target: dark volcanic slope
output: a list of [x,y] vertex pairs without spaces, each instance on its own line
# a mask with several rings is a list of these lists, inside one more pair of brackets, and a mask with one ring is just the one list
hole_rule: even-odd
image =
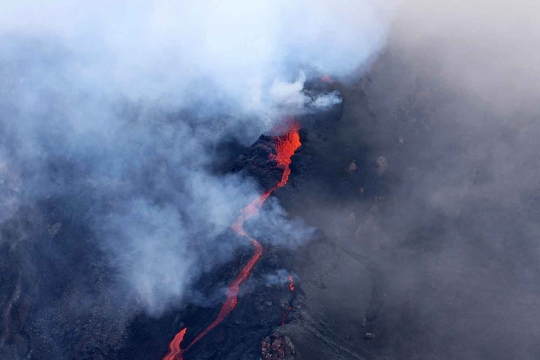
[[[538,301],[540,294],[537,236],[540,211],[538,177],[538,113],[529,109],[511,119],[445,85],[440,79],[437,63],[412,56],[392,44],[375,64],[373,70],[356,83],[323,85],[340,92],[344,103],[322,113],[300,117],[302,146],[293,158],[289,183],[273,193],[291,217],[299,217],[320,230],[313,240],[295,249],[272,245],[261,236],[266,251],[240,295],[239,302],[232,314],[187,353],[184,360],[203,359],[258,360],[263,353],[266,359],[431,359],[540,359]],[[224,299],[223,290],[251,255],[251,249],[240,246],[228,262],[203,275],[193,287],[208,301],[203,305],[171,310],[155,319],[141,314],[133,318],[133,304],[118,303],[104,290],[112,283],[110,266],[92,240],[95,235],[86,225],[96,214],[108,214],[114,206],[114,193],[101,193],[88,184],[63,197],[52,197],[21,211],[2,223],[0,249],[0,359],[161,359],[172,337],[187,325],[186,343],[215,318]],[[262,136],[258,144],[244,152],[232,170],[244,169],[267,189],[281,174],[248,166],[263,162],[270,152]],[[6,205],[19,190],[16,179],[6,178],[0,187]],[[243,240],[230,231],[220,236],[218,244],[236,244]],[[268,229],[267,224],[254,219],[245,230]],[[286,280],[268,282],[268,275],[281,272]],[[295,290],[290,292],[286,276],[294,273]],[[243,150],[235,146],[230,157],[236,158]]]
[[351,359],[362,358],[415,359],[540,359],[537,306],[540,293],[536,228],[539,219],[538,186],[534,180],[539,163],[533,151],[538,130],[536,111],[528,109],[509,120],[485,103],[477,102],[447,86],[440,78],[436,63],[414,57],[391,45],[368,75],[352,86],[336,85],[344,99],[342,112],[303,119],[308,139],[295,158],[290,184],[275,194],[291,215],[301,217],[325,232],[326,237],[296,251],[294,267],[300,277],[299,285],[305,293],[295,322],[283,329],[306,359]]
[[230,165],[229,171],[235,173],[244,171],[245,175],[256,179],[264,192],[268,191],[276,186],[276,185],[281,179],[283,172],[283,170],[277,167],[277,162],[271,159],[271,155],[275,155],[276,152],[272,143],[272,137],[261,135],[257,141],[245,150],[236,158],[231,166]]

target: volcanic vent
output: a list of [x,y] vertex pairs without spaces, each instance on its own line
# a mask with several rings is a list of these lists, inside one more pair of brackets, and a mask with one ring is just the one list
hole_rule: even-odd
[[[238,217],[231,225],[231,229],[237,234],[244,237],[250,241],[254,249],[254,253],[235,278],[228,286],[227,298],[215,320],[211,323],[190,342],[187,346],[182,349],[181,344],[187,332],[188,328],[183,328],[176,335],[169,345],[170,351],[165,355],[164,360],[183,360],[183,354],[203,338],[226,318],[237,305],[240,286],[246,281],[255,265],[264,253],[263,245],[249,235],[243,228],[244,222],[257,215],[263,204],[276,189],[285,185],[289,179],[291,158],[295,152],[301,145],[299,130],[299,125],[294,121],[284,135],[271,137],[262,135],[244,154],[240,156],[232,170],[237,172],[243,169],[261,182],[264,192],[243,209]],[[293,290],[292,276],[289,276],[290,289]],[[283,319],[283,324],[290,309],[289,308]]]

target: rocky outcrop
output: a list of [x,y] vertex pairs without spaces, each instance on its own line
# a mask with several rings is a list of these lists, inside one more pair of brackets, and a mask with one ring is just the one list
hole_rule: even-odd
[[261,360],[290,360],[299,359],[294,347],[289,337],[280,335],[279,333],[275,332],[272,335],[265,337],[261,343]]
[[277,162],[273,160],[271,155],[276,155],[275,142],[274,138],[269,136],[261,135],[258,140],[244,151],[235,161],[231,168],[231,172],[238,172],[245,171],[247,175],[257,180],[265,192],[275,187],[281,180],[283,173],[283,169],[277,166]]

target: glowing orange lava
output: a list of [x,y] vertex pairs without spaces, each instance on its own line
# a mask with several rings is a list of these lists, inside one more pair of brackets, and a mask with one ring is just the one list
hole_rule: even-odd
[[187,328],[184,328],[178,333],[176,335],[169,345],[170,350],[168,354],[164,357],[164,360],[174,360],[177,355],[181,352],[180,347],[180,345],[182,341],[187,330]]
[[[242,210],[240,215],[231,225],[232,230],[238,234],[248,238],[254,247],[255,252],[237,276],[228,287],[227,298],[220,311],[216,319],[200,333],[194,339],[185,349],[181,349],[181,343],[188,328],[183,329],[174,337],[169,346],[170,350],[163,360],[183,360],[183,354],[226,318],[230,314],[237,304],[240,286],[249,276],[254,266],[263,254],[264,248],[256,239],[250,237],[243,228],[244,222],[250,218],[258,214],[259,210],[274,190],[285,185],[287,183],[290,173],[291,158],[294,153],[301,145],[298,124],[293,123],[285,135],[278,137],[275,145],[276,153],[271,155],[271,159],[276,160],[278,167],[284,170],[281,180],[275,187],[261,195]],[[292,284],[292,276],[290,276],[291,284],[291,290],[295,290]],[[283,322],[285,321],[286,313]]]
[[[289,287],[290,291],[294,291],[295,290],[293,278],[291,273],[288,277],[289,283]],[[285,325],[285,322],[288,315],[292,309],[292,308],[293,307],[289,306],[283,316],[282,321],[282,325]]]
[[[297,123],[293,123],[289,131],[282,137],[278,138],[276,146],[277,155],[271,155],[271,158],[277,161],[279,167],[285,169],[281,180],[276,187],[282,187],[287,183],[291,170],[290,171],[291,158],[296,150],[301,145],[299,133],[299,127]],[[271,193],[275,189],[273,189],[269,192]]]
[[322,81],[326,83],[331,83],[329,84],[333,83],[333,79],[328,75],[324,75],[320,78],[321,80]]
[[292,309],[292,308],[290,305],[284,314],[282,320],[282,325],[285,325],[285,322],[288,315]]

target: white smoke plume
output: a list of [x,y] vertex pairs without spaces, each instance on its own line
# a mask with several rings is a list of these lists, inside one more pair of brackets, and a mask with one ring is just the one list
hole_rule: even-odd
[[[84,221],[93,239],[116,272],[116,285],[153,315],[181,302],[189,285],[201,273],[230,258],[231,250],[239,244],[218,240],[242,207],[259,193],[256,187],[233,176],[217,176],[210,171],[217,145],[225,138],[235,138],[245,146],[253,142],[261,132],[290,115],[304,112],[306,107],[325,109],[342,101],[336,92],[312,99],[303,94],[304,83],[314,76],[328,75],[343,80],[359,75],[383,46],[394,4],[369,0],[299,1],[102,1],[91,2],[55,0],[45,2],[24,0],[0,3],[0,186],[9,201],[1,205],[0,221],[7,221],[19,206],[31,206],[50,198],[67,198],[87,213]],[[285,212],[275,204],[270,223],[286,223],[296,246],[301,243],[302,226],[286,220]]]

